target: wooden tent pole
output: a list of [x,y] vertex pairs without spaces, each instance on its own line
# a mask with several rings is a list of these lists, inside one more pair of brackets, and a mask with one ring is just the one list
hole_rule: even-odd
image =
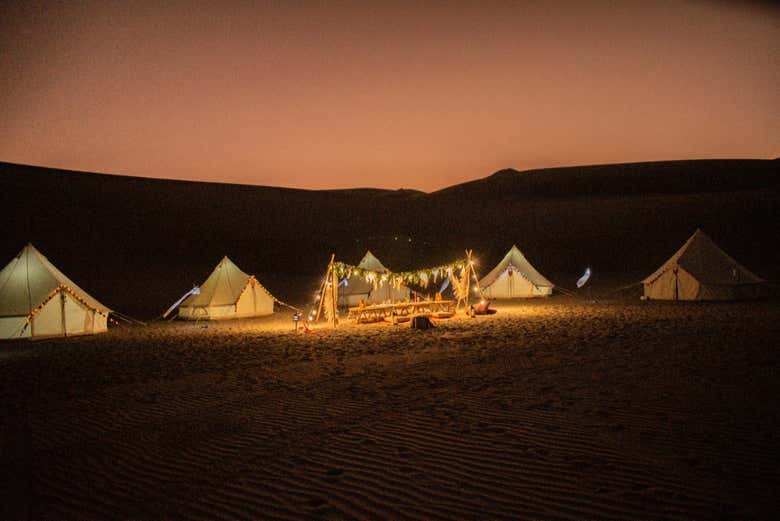
[[480,285],[479,284],[479,277],[476,271],[474,264],[471,264],[471,273],[475,281],[475,285],[478,289],[478,293],[480,297],[480,299],[484,300],[485,296]]
[[318,322],[320,318],[324,299],[326,284],[331,275],[332,270],[335,257],[335,252],[331,257],[325,276],[320,289],[319,295],[320,295],[317,314],[314,322]]
[[65,301],[66,297],[65,296],[64,291],[60,290],[61,310],[61,325],[63,336],[67,336],[66,312],[65,309]]
[[335,329],[337,325],[337,315],[338,311],[337,302],[338,282],[338,277],[332,265],[331,270],[331,286],[332,308],[331,319],[332,327]]
[[466,250],[466,275],[467,279],[465,299],[465,309],[468,310],[469,306],[469,300],[471,289],[470,285],[472,265],[471,264],[471,258],[472,250]]

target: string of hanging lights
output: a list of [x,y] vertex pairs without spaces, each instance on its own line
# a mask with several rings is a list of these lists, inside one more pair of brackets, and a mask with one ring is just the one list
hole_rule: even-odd
[[76,292],[66,285],[60,284],[37,306],[30,311],[30,318],[41,311],[54,297],[62,291],[66,292],[73,298],[89,309],[94,311],[104,316],[108,316],[108,311],[103,311],[94,307],[89,303],[80,297]]
[[319,319],[320,311],[324,309],[327,317],[333,322],[333,314],[337,320],[337,311],[334,296],[337,290],[338,281],[353,277],[358,277],[377,288],[389,283],[393,288],[398,289],[402,286],[417,286],[425,288],[449,278],[453,281],[453,288],[459,301],[467,301],[472,278],[473,280],[473,291],[484,300],[484,295],[479,285],[475,268],[476,262],[472,259],[470,249],[467,258],[461,258],[450,263],[433,267],[399,272],[381,272],[341,262],[337,262],[332,259],[317,292],[308,315],[308,321],[313,322]]
[[272,298],[274,302],[282,306],[294,310],[292,311],[300,312],[301,310],[280,300],[273,295],[259,280],[252,275],[249,278],[247,282],[239,295],[239,299],[243,294],[247,288],[253,284],[258,286],[268,294]]
[[72,289],[68,286],[61,283],[55,289],[51,291],[41,303],[34,308],[30,310],[29,314],[22,328],[22,332],[30,325],[35,315],[42,311],[45,306],[54,298],[59,294],[64,291],[72,298],[94,312],[107,317],[107,320],[115,324],[119,324],[109,316],[109,311],[103,311],[93,306],[81,297]]
[[354,276],[362,278],[367,282],[380,287],[386,283],[392,284],[396,289],[403,285],[415,285],[427,288],[431,283],[435,283],[461,271],[467,264],[467,259],[459,259],[448,264],[427,268],[398,272],[379,272],[340,262],[335,262],[333,267],[339,279],[349,278]]

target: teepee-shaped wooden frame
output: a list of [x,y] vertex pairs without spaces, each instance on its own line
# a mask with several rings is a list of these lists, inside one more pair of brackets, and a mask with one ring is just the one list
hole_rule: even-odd
[[471,283],[473,278],[474,285],[481,298],[485,299],[481,289],[479,286],[475,268],[475,263],[472,257],[473,250],[470,249],[466,251],[466,264],[460,276],[460,281],[456,281],[453,276],[453,284],[461,285],[460,291],[455,292],[457,298],[455,311],[460,310],[462,303],[464,311],[469,309],[469,300],[472,290]]
[[319,320],[323,310],[326,317],[331,324],[335,329],[339,321],[338,312],[338,285],[339,283],[337,274],[334,268],[335,262],[335,254],[332,254],[319,293],[319,302],[315,322]]

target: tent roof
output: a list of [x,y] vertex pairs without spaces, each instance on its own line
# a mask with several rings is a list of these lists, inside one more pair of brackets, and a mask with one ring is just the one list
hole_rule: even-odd
[[32,310],[45,302],[52,293],[60,286],[65,286],[88,306],[103,313],[112,311],[95,299],[66,276],[32,245],[28,243],[0,272],[0,316],[25,316],[30,314]]
[[232,305],[236,303],[251,277],[236,266],[226,255],[215,268],[206,280],[200,287],[200,295],[191,295],[182,303],[180,307],[202,307]]
[[[347,284],[339,289],[339,293],[343,295],[368,294],[374,289],[373,284],[366,282],[363,278],[356,275],[352,275],[347,280]],[[382,273],[390,271],[368,250],[357,267],[363,269]]]
[[678,251],[650,276],[643,280],[644,283],[650,283],[667,271],[679,266],[695,278],[701,283],[716,285],[727,285],[765,282],[763,280],[733,259],[714,243],[711,238],[698,228]]
[[367,251],[363,258],[358,265],[358,267],[367,270],[378,272],[390,272],[381,262],[378,258],[374,256],[370,250]]
[[537,271],[530,263],[515,244],[509,251],[493,270],[492,270],[478,282],[480,287],[484,288],[491,285],[510,265],[518,272],[520,273],[535,286],[540,287],[554,287],[554,285]]

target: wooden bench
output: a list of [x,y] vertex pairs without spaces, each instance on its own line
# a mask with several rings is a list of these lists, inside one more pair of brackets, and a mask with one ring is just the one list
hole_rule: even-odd
[[385,304],[349,307],[348,318],[355,319],[357,323],[375,322],[390,317],[406,317],[421,314],[426,314],[435,316],[438,314],[453,314],[455,309],[455,301],[451,300],[425,300],[427,301],[403,302],[392,304]]

